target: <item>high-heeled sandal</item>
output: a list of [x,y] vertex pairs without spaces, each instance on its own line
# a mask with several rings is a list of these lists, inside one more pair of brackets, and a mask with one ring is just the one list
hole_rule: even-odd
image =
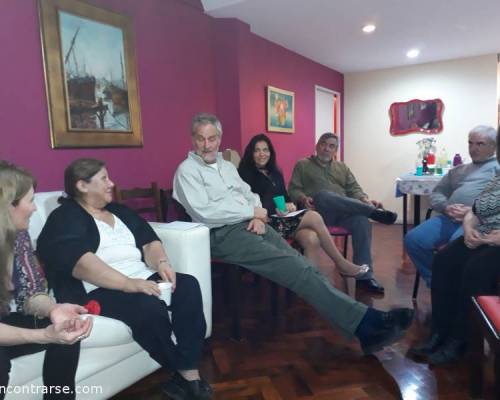
[[349,277],[356,278],[360,277],[368,272],[369,272],[370,268],[368,264],[364,264],[360,266],[359,265],[359,270],[355,274],[351,274],[345,273],[340,270],[340,268],[337,268],[338,271],[341,276],[345,277]]

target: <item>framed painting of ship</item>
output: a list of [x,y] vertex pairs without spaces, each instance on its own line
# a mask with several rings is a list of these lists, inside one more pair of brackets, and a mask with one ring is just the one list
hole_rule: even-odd
[[45,75],[52,147],[57,148],[80,147],[113,147],[142,146],[142,131],[134,44],[131,18],[76,0],[39,0],[39,4]]

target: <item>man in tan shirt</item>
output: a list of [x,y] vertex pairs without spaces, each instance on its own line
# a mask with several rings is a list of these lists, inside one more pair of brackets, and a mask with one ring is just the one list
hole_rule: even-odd
[[373,276],[373,270],[371,252],[371,226],[367,218],[386,224],[391,224],[395,222],[397,214],[383,209],[380,202],[369,198],[359,185],[351,171],[344,163],[334,160],[334,156],[338,148],[338,137],[332,133],[325,133],[320,137],[316,146],[316,155],[298,161],[295,166],[289,186],[289,194],[293,202],[302,203],[305,207],[316,209],[323,217],[327,225],[341,226],[347,229],[352,233],[353,247],[353,262],[360,265],[367,263],[370,267],[370,271],[358,279],[358,285],[377,293],[384,293],[384,289]]

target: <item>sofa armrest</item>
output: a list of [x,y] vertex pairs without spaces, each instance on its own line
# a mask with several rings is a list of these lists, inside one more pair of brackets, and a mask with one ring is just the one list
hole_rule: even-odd
[[92,331],[89,337],[86,338],[82,341],[81,348],[96,348],[116,346],[127,344],[133,342],[132,333],[129,327],[121,321],[103,316],[84,314],[82,318],[91,317],[93,320],[93,324]]
[[212,299],[211,274],[209,232],[208,227],[197,224],[186,225],[189,223],[183,223],[183,228],[179,230],[175,223],[161,223],[149,222],[162,242],[168,256],[175,271],[191,275],[195,277],[200,284],[203,302],[204,313],[207,325],[207,330],[206,337],[210,336],[212,324]]

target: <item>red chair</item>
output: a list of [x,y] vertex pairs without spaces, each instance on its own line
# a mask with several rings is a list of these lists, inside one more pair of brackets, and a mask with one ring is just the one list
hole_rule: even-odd
[[348,246],[349,236],[353,235],[350,231],[345,228],[338,226],[328,226],[327,228],[331,236],[335,238],[343,238],[343,254],[344,258],[347,258]]
[[494,399],[500,399],[500,296],[479,296],[477,297],[472,297],[472,306],[473,322],[470,342],[471,346],[470,379],[470,394],[473,398],[482,397],[483,388],[484,346],[484,339],[488,341],[491,350],[494,354],[494,377],[495,381],[494,388]]

